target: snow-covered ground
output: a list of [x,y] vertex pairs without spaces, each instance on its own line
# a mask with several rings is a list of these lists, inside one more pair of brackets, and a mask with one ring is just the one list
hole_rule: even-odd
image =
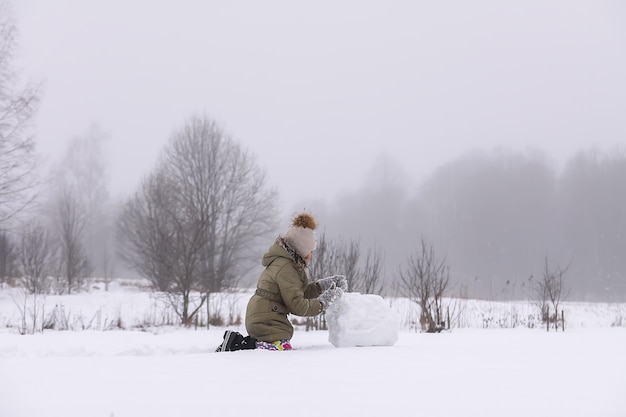
[[[626,328],[613,326],[624,310],[622,305],[569,303],[565,308],[572,321],[564,333],[518,325],[514,328],[482,327],[486,316],[511,316],[511,305],[469,301],[463,313],[466,321],[478,324],[436,334],[416,333],[399,310],[401,326],[397,342],[393,346],[335,348],[329,341],[329,332],[298,329],[292,341],[294,352],[245,351],[214,353],[225,328],[185,329],[172,326],[127,330],[103,330],[105,322],[123,321],[128,329],[134,321],[141,324],[164,314],[155,307],[154,298],[140,291],[117,287],[110,291],[59,297],[46,297],[44,310],[48,312],[61,303],[75,330],[19,335],[13,321],[20,316],[15,294],[4,288],[0,293],[0,417],[108,417],[141,416],[160,417],[206,415],[277,414],[311,416],[385,415],[436,416],[569,416],[626,416]],[[239,315],[235,301],[224,301],[223,308]],[[244,304],[248,295],[238,295],[237,300]],[[469,319],[480,310],[483,318]],[[245,333],[242,326],[227,326]]]

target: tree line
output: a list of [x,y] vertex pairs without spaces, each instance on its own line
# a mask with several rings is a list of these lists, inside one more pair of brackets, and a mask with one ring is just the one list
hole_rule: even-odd
[[392,161],[387,160],[378,165],[366,187],[343,197],[337,206],[342,210],[328,209],[326,215],[328,232],[360,238],[365,245],[375,244],[385,248],[387,282],[399,280],[399,269],[418,248],[420,240],[425,239],[436,247],[438,254],[446,258],[451,268],[450,276],[458,291],[464,291],[474,297],[493,299],[526,298],[528,290],[541,274],[546,257],[555,265],[568,266],[568,280],[573,298],[580,299],[617,301],[626,298],[626,174],[626,151],[620,147],[608,150],[592,149],[580,151],[569,159],[560,169],[542,153],[499,150],[472,152],[442,166],[420,185],[412,185]]

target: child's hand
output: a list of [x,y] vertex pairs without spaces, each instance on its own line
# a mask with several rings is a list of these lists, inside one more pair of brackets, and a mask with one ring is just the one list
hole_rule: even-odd
[[323,309],[326,310],[331,304],[342,296],[343,290],[339,288],[332,288],[327,290],[320,295],[318,299],[322,305]]
[[336,286],[344,291],[344,292],[348,290],[348,285],[346,277],[342,275],[336,275],[332,277],[335,281]]
[[322,292],[324,292],[330,289],[335,288],[336,284],[334,277],[326,277],[317,281],[320,287]]

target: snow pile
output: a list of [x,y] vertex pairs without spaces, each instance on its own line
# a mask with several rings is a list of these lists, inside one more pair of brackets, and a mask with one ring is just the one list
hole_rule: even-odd
[[344,293],[342,297],[333,303],[326,312],[326,316],[329,332],[329,341],[336,347],[372,346],[393,346],[398,339],[399,321],[396,315],[383,298],[377,295],[354,293]]

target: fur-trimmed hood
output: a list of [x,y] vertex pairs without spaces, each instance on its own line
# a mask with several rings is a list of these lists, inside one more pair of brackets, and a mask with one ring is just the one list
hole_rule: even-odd
[[283,237],[279,236],[275,243],[285,250],[289,255],[294,262],[300,269],[304,269],[308,267],[305,260],[301,257],[295,249],[289,246],[289,245]]

